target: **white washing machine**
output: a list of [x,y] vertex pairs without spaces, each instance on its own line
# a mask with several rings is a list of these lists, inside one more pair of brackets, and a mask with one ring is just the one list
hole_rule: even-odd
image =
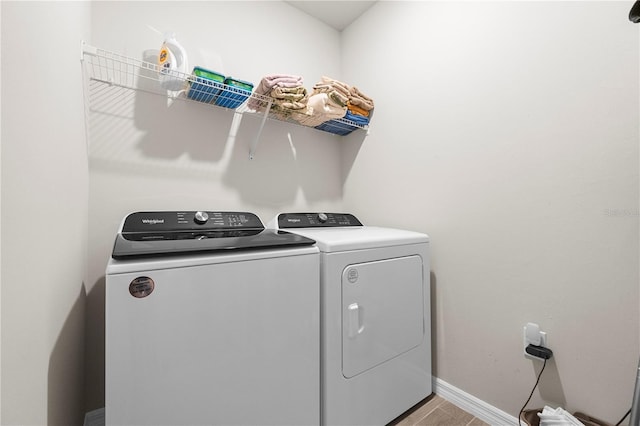
[[385,425],[432,393],[431,358],[429,239],[425,234],[403,230],[365,226],[351,214],[311,213],[282,213],[268,225],[276,229],[284,229],[315,240],[320,251],[321,301],[321,423],[325,425]]
[[266,230],[256,215],[242,212],[137,212],[126,217],[116,239],[112,255],[106,270],[106,425],[318,425],[320,420],[319,359],[319,256],[313,240],[291,233]]

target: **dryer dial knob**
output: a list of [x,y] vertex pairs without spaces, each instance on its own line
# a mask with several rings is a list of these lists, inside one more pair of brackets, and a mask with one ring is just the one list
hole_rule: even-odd
[[200,225],[205,224],[208,220],[209,217],[207,213],[202,211],[199,211],[195,213],[194,219],[195,223],[200,224]]
[[320,223],[325,223],[327,221],[328,217],[325,213],[319,213],[318,215],[318,219]]

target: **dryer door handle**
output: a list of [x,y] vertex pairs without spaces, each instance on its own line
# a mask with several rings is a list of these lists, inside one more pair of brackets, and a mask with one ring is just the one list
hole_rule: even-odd
[[362,325],[362,315],[363,311],[361,307],[357,303],[353,303],[348,306],[348,334],[349,338],[355,338],[364,331],[364,325]]

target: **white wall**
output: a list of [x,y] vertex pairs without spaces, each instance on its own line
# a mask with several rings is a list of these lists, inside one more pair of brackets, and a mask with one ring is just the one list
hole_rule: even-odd
[[88,35],[89,12],[85,3],[42,2],[3,2],[1,6],[2,52],[2,158],[1,171],[2,237],[2,304],[1,309],[2,361],[1,394],[2,415],[0,422],[4,425],[63,425],[82,424],[83,404],[84,323],[87,221],[87,194],[88,178],[79,51],[80,40]]
[[[83,408],[94,409],[102,404],[104,269],[118,223],[128,211],[145,209],[247,209],[268,220],[280,209],[350,210],[368,223],[416,229],[432,235],[435,374],[444,380],[514,415],[531,389],[539,366],[521,357],[521,326],[535,320],[548,332],[555,355],[531,404],[555,403],[615,422],[629,406],[638,348],[638,27],[627,22],[628,2],[379,2],[341,35],[281,2],[14,3],[2,1],[1,8],[2,77],[1,238],[2,424],[80,424]],[[252,82],[271,72],[300,73],[309,88],[322,73],[354,83],[378,102],[370,136],[339,139],[312,130],[269,122],[254,160],[246,159],[256,121],[243,121],[236,138],[227,139],[232,114],[183,103],[170,105],[154,95],[117,93],[115,98],[90,92],[93,108],[89,115],[89,173],[85,145],[79,43],[82,38],[99,47],[141,58],[159,47],[159,38],[145,26],[175,30],[194,62]],[[82,367],[85,342],[87,366],[84,389]]]
[[344,206],[368,223],[402,227],[429,233],[432,239],[432,264],[434,375],[515,416],[532,388],[541,365],[522,357],[522,327],[531,320],[547,332],[554,355],[529,406],[542,406],[544,402],[586,412],[614,423],[629,409],[639,353],[638,228],[639,28],[626,20],[631,2],[381,2],[376,4],[342,34],[342,75],[374,98],[377,104],[370,137],[362,144],[349,143],[342,152],[355,161],[345,163]]
[[[267,121],[254,160],[248,158],[249,146],[260,122],[245,116],[235,138],[229,136],[233,113],[195,103],[175,102],[168,106],[165,98],[147,93],[114,90],[90,90],[92,109],[89,115],[90,148],[89,245],[87,321],[87,409],[95,409],[104,405],[104,272],[118,226],[127,213],[144,210],[243,210],[255,212],[267,223],[278,211],[307,210],[342,210],[342,184],[339,151],[340,137],[315,130],[273,121]],[[339,78],[340,62],[339,33],[296,9],[282,2],[94,2],[92,8],[90,44],[138,59],[154,60],[163,38],[147,27],[173,31],[187,51],[190,65],[198,65],[257,84],[265,74],[287,73],[302,75],[308,90],[323,74]]]

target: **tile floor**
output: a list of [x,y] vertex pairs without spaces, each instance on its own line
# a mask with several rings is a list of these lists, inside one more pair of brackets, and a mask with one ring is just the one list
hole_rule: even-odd
[[388,426],[489,426],[489,425],[439,396],[434,394],[428,397],[389,424]]

